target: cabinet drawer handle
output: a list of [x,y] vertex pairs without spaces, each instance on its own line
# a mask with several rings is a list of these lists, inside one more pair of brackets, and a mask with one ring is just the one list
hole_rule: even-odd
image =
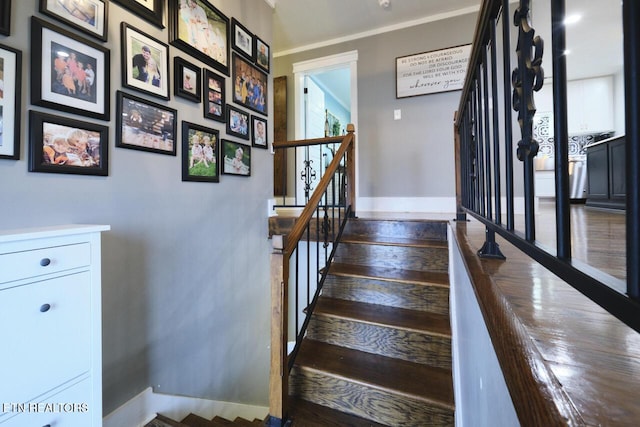
[[49,258],[43,258],[42,260],[41,258],[40,265],[44,267],[50,265],[51,261]]
[[44,313],[50,310],[51,306],[50,304],[43,304],[40,308],[40,312]]

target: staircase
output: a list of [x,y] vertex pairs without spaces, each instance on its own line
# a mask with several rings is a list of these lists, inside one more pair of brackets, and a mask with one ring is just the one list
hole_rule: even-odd
[[290,377],[290,416],[294,426],[441,426],[454,425],[454,411],[449,313],[448,254],[446,238],[446,223],[441,221],[401,221],[350,219],[340,242]]
[[251,421],[239,417],[231,421],[217,416],[210,420],[191,413],[179,422],[159,414],[155,418],[143,427],[227,427],[231,426],[244,427],[249,427],[264,426],[264,420],[260,420],[256,419]]

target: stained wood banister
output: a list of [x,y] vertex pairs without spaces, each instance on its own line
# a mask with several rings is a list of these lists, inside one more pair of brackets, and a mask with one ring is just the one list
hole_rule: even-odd
[[[289,333],[289,263],[304,234],[308,231],[310,223],[321,204],[331,183],[339,169],[342,160],[346,157],[345,173],[346,177],[345,212],[353,215],[355,211],[355,128],[353,124],[347,124],[347,135],[341,137],[321,138],[273,143],[274,149],[281,149],[340,143],[331,161],[306,205],[287,236],[277,235],[272,236],[273,250],[271,260],[271,354],[269,397],[269,412],[268,425],[281,427],[285,425],[288,417],[288,398],[289,356],[288,349]],[[307,308],[307,317],[311,314],[316,298]],[[333,255],[329,255],[328,265]],[[295,349],[291,357],[295,357]],[[302,325],[303,332],[306,325]]]

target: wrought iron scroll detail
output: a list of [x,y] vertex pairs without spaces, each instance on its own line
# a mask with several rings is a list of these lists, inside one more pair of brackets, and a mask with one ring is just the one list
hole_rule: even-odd
[[304,183],[304,187],[305,197],[308,201],[310,192],[314,189],[312,185],[316,178],[316,171],[311,165],[313,162],[313,160],[306,160],[302,163],[304,163],[304,169],[301,171],[300,176],[301,179]]
[[536,111],[533,94],[534,91],[539,91],[543,86],[544,72],[542,67],[543,41],[539,36],[535,36],[535,30],[531,27],[529,22],[530,0],[520,0],[520,4],[514,15],[514,25],[519,28],[517,47],[518,66],[512,72],[513,96],[513,109],[518,112],[518,119],[522,138],[518,143],[517,156],[520,161],[536,156],[539,148],[537,142],[533,137],[533,117]]

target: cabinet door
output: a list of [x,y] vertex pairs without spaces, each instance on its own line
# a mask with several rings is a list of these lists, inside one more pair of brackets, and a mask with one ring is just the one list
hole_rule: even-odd
[[618,141],[609,143],[609,160],[610,198],[623,203],[626,199],[626,175],[625,171],[626,167],[625,162],[626,157],[625,138],[623,138]]
[[608,152],[606,143],[588,149],[587,154],[588,186],[588,199],[608,199],[609,195],[608,160]]
[[91,323],[90,310],[91,304],[90,275],[87,271],[7,289],[0,291],[0,324],[2,324],[2,346],[0,352],[0,379],[0,402],[27,402],[44,393],[89,371],[91,362]]
[[613,81],[611,76],[571,81],[567,82],[567,117],[569,134],[581,134],[593,132],[609,131],[614,129],[613,112]]

